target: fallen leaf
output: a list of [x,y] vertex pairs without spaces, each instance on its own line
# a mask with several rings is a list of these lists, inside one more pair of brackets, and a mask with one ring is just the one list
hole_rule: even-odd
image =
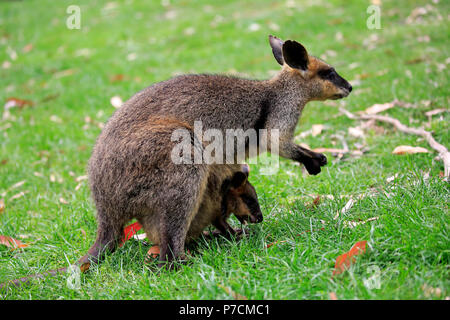
[[399,174],[397,173],[393,176],[391,176],[386,179],[387,182],[389,183],[396,179],[397,178]]
[[111,105],[115,108],[119,108],[121,107],[123,103],[122,99],[118,96],[113,96],[110,100]]
[[335,216],[334,219],[335,220],[341,215],[345,214],[351,208],[355,202],[351,197],[343,208],[342,208],[340,212],[338,211]]
[[219,287],[225,291],[225,292],[231,296],[236,300],[248,300],[248,298],[238,293],[237,293],[230,288],[226,286],[224,286],[220,284],[218,284],[218,288]]
[[33,106],[34,104],[34,102],[30,100],[21,99],[13,97],[9,97],[8,99],[7,97],[6,103],[4,107],[7,109],[14,107],[17,107],[22,108],[25,106]]
[[78,177],[74,180],[77,182],[80,182],[84,180],[87,180],[88,178],[88,176],[87,175],[83,175]]
[[366,224],[367,222],[374,221],[379,219],[379,217],[373,217],[363,221],[346,221],[344,222],[344,226],[349,228],[351,229],[359,225]]
[[153,259],[158,258],[159,254],[160,254],[160,250],[159,246],[155,246],[157,245],[153,246],[148,250],[147,255],[148,257]]
[[347,252],[337,257],[333,273],[333,276],[337,274],[340,274],[346,270],[350,265],[356,261],[355,257],[354,256],[363,254],[366,250],[366,245],[367,241],[360,241],[356,243],[355,243],[351,249]]
[[60,78],[72,75],[76,72],[75,71],[74,69],[66,69],[68,70],[63,70],[55,73],[52,75],[56,78]]
[[16,183],[7,189],[10,190],[15,189],[23,185],[26,181],[24,180],[22,181],[20,181]]
[[0,214],[4,212],[5,208],[5,204],[4,199],[0,199]]
[[323,131],[324,125],[320,124],[316,124],[312,126],[312,136],[314,137],[318,135]]
[[110,80],[110,82],[115,83],[113,82],[118,82],[122,81],[126,79],[125,75],[121,74],[118,74],[114,75],[109,78]]
[[387,102],[389,103],[379,104],[375,104],[372,106],[366,109],[365,112],[366,114],[373,115],[389,109],[395,106],[393,102]]
[[417,58],[416,58],[405,61],[405,64],[409,65],[413,64],[417,64],[422,62],[426,60],[425,59],[421,57]]
[[141,224],[138,222],[136,222],[124,228],[124,230],[123,237],[121,242],[120,247],[128,240],[139,230],[142,228]]
[[275,245],[279,243],[283,243],[288,241],[286,240],[280,240],[282,241],[277,241],[267,244],[266,248],[270,248],[270,247]]
[[337,296],[335,292],[330,292],[329,295],[330,300],[338,300]]
[[24,196],[27,192],[28,194],[28,191],[23,192],[22,190],[21,192],[12,196],[9,200],[10,201],[17,199]]
[[395,148],[392,152],[392,154],[400,155],[405,154],[428,153],[429,151],[426,149],[421,147],[417,147],[407,146],[402,145]]
[[27,53],[31,51],[33,48],[33,44],[29,43],[30,44],[25,45],[23,49],[22,50],[23,53]]
[[320,195],[318,195],[313,201],[313,205],[316,206],[320,203]]
[[349,127],[348,129],[348,133],[352,136],[358,138],[362,138],[364,137],[364,133],[362,129],[358,127]]
[[0,244],[7,246],[9,248],[11,248],[11,250],[14,250],[18,248],[24,248],[28,246],[28,244],[25,244],[23,243],[19,240],[17,240],[8,236],[6,236],[0,235]]
[[441,296],[442,292],[443,291],[439,288],[434,288],[426,284],[423,284],[421,287],[421,288],[424,292],[425,296],[429,298],[430,297],[434,296],[438,298]]
[[53,116],[50,116],[50,120],[53,122],[57,123],[61,123],[63,122],[62,119],[55,115],[51,115]]

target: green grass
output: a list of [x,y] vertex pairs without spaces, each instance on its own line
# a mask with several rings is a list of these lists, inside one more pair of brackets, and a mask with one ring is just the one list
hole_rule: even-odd
[[[80,290],[69,289],[63,276],[50,278],[30,286],[0,294],[3,299],[226,299],[231,298],[220,286],[226,286],[250,299],[328,299],[331,291],[341,299],[441,299],[450,296],[449,185],[438,177],[443,170],[442,162],[434,160],[436,153],[401,156],[391,155],[397,145],[429,146],[423,139],[398,132],[388,125],[377,124],[385,129],[383,135],[369,128],[364,141],[350,136],[347,129],[360,124],[338,113],[339,105],[353,112],[396,99],[417,104],[415,109],[394,108],[385,112],[408,125],[418,127],[429,122],[424,112],[437,108],[447,108],[449,100],[449,2],[440,0],[418,25],[404,23],[414,8],[427,5],[430,1],[383,1],[380,31],[366,28],[366,3],[359,1],[295,1],[296,7],[290,8],[285,1],[194,1],[172,1],[169,7],[162,6],[160,1],[115,0],[115,7],[104,1],[77,1],[81,8],[82,30],[70,30],[65,27],[66,8],[75,1],[2,1],[0,5],[0,63],[11,61],[10,68],[0,68],[0,101],[3,105],[9,96],[35,101],[35,106],[11,109],[12,118],[0,121],[0,193],[5,200],[6,209],[0,216],[0,235],[8,235],[33,244],[18,252],[0,245],[0,282],[74,263],[93,243],[96,231],[95,212],[86,181],[76,190],[78,176],[85,175],[86,164],[100,127],[85,121],[87,116],[96,122],[105,122],[114,111],[108,100],[117,94],[125,100],[144,87],[180,73],[238,73],[246,77],[265,79],[279,69],[268,45],[267,34],[301,41],[313,56],[323,55],[348,81],[363,77],[347,99],[333,103],[314,102],[307,105],[297,129],[298,133],[310,129],[313,124],[326,124],[326,130],[317,137],[308,136],[302,141],[313,147],[342,147],[332,134],[342,134],[352,150],[355,143],[366,143],[368,150],[361,158],[348,157],[338,160],[328,154],[329,163],[318,176],[303,175],[301,167],[290,161],[282,160],[277,175],[259,176],[255,167],[250,179],[257,189],[265,218],[263,224],[251,226],[253,235],[239,242],[223,240],[206,241],[200,238],[189,264],[176,271],[157,274],[144,261],[147,246],[132,240],[82,278]],[[331,278],[336,257],[347,251],[359,240],[367,240],[369,248],[346,273]],[[437,141],[449,147],[448,113],[433,117],[429,128]],[[380,269],[380,289],[370,289],[363,284],[372,265]],[[367,194],[371,192],[337,220],[332,219],[349,199],[341,196]],[[345,227],[347,221],[365,220],[372,217],[379,219],[350,229]],[[310,195],[334,195],[334,199],[323,197],[317,207],[307,206],[314,199]],[[424,285],[442,290],[440,296],[427,294]],[[110,78],[119,73],[127,76],[123,81],[111,82]],[[59,78],[58,71],[72,70],[73,74]],[[28,192],[22,198],[9,200],[20,191]],[[178,13],[175,19],[166,19],[167,11]],[[24,180],[24,185],[10,191],[11,185]],[[30,42],[33,49],[25,54],[22,49]],[[397,173],[399,177],[391,183],[385,179]],[[194,35],[185,35],[186,28],[194,28]],[[261,27],[256,32],[248,28],[255,23]],[[429,36],[429,42],[419,42],[417,38]],[[11,49],[17,53],[17,60],[11,60]],[[126,60],[130,53],[136,54],[136,60]],[[51,121],[53,114],[60,118],[60,122]],[[419,58],[423,60],[412,64],[407,62]],[[422,178],[429,170],[430,179]]]

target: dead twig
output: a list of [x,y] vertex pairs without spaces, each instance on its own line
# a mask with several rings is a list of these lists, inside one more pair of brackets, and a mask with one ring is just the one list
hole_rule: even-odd
[[439,153],[439,156],[442,160],[444,164],[444,176],[447,182],[449,181],[450,171],[450,154],[447,148],[437,142],[433,137],[431,133],[420,128],[411,128],[404,125],[398,120],[394,118],[388,116],[363,114],[358,116],[354,114],[343,108],[340,108],[340,112],[347,116],[348,118],[356,120],[374,120],[391,124],[395,127],[400,131],[408,134],[412,134],[421,136],[426,139],[429,145]]

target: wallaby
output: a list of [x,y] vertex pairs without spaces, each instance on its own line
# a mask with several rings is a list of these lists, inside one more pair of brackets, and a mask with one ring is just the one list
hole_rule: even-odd
[[[112,127],[107,124],[98,138],[88,165],[88,172],[90,185],[97,212],[98,229],[96,242],[77,263],[82,272],[88,271],[91,263],[99,263],[107,250],[111,252],[116,249],[122,237],[124,225],[134,218],[140,222],[148,237],[154,244],[160,247],[159,267],[175,260],[184,260],[184,247],[186,243],[200,236],[205,228],[212,224],[223,236],[236,235],[241,230],[234,230],[226,221],[232,212],[241,223],[260,223],[263,217],[255,190],[248,180],[249,169],[247,165],[229,164],[174,164],[171,158],[171,151],[176,144],[172,139],[172,133],[178,129],[187,130],[191,136],[192,148],[203,146],[194,144],[196,138],[191,127],[187,124],[174,119],[152,117],[137,123],[132,123],[123,132],[111,132]],[[68,268],[62,268],[0,284],[0,288],[24,283],[34,278],[41,278],[66,272]]]
[[[268,140],[270,136],[270,129],[279,129],[279,152],[281,156],[304,164],[310,174],[318,174],[327,162],[326,157],[322,154],[311,151],[293,143],[293,133],[306,102],[314,100],[339,99],[348,96],[353,87],[343,78],[339,76],[333,67],[318,58],[309,55],[303,45],[293,40],[284,41],[269,35],[269,40],[275,60],[282,66],[281,71],[271,79],[261,81],[244,79],[220,75],[182,75],[153,85],[142,90],[125,102],[110,119],[108,125],[110,131],[119,134],[131,125],[136,125],[151,116],[159,115],[173,117],[193,126],[195,121],[201,121],[204,129],[218,129],[224,133],[226,129],[255,129],[258,133],[260,129],[268,129]],[[239,150],[238,146],[233,150]]]

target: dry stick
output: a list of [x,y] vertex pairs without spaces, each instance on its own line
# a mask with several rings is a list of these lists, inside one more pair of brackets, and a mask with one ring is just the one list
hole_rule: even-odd
[[357,120],[369,120],[373,119],[378,121],[390,123],[394,126],[400,131],[405,133],[410,134],[418,135],[424,137],[430,146],[434,149],[439,152],[439,157],[443,160],[444,166],[444,176],[447,181],[449,181],[450,171],[450,153],[447,148],[437,142],[433,137],[431,133],[423,129],[413,128],[408,127],[404,125],[398,120],[391,117],[378,115],[369,115],[365,114],[358,116],[355,115],[343,108],[339,110],[349,118]]

